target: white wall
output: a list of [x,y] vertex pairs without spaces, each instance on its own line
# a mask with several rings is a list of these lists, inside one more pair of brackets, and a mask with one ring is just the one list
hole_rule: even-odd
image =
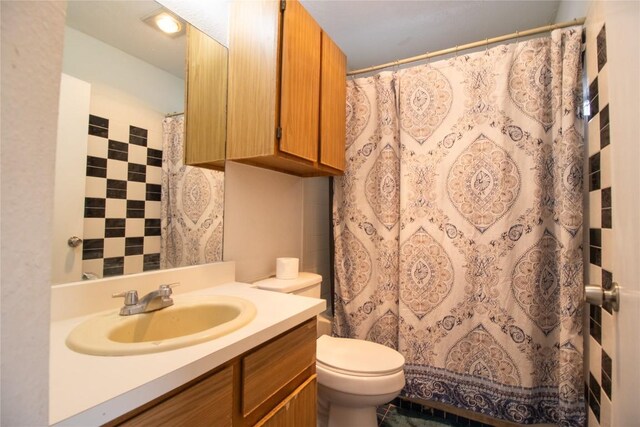
[[637,425],[640,418],[640,408],[638,394],[640,390],[640,316],[640,119],[640,87],[639,83],[640,69],[640,3],[636,1],[606,1],[593,3],[593,8],[601,8],[606,25],[607,41],[607,65],[609,69],[609,99],[611,123],[612,171],[613,255],[613,277],[621,286],[621,309],[614,317],[614,327],[616,331],[616,348],[613,360],[612,426],[624,426]]
[[140,103],[147,108],[163,113],[184,111],[184,80],[154,66],[72,28],[65,26],[63,72],[92,84],[92,91],[107,91],[111,93],[120,92],[119,97],[124,100],[130,98],[131,102]]
[[[601,182],[603,188],[611,186],[612,198],[612,230],[602,230],[602,267],[611,268],[613,279],[620,287],[620,310],[611,315],[602,310],[602,347],[612,359],[611,399],[604,393],[600,392],[599,421],[589,408],[589,426],[615,427],[637,425],[640,418],[640,407],[638,403],[638,392],[640,388],[640,371],[637,366],[640,359],[640,244],[640,191],[640,86],[638,77],[640,73],[640,4],[636,1],[592,1],[590,5],[586,21],[587,57],[587,73],[591,82],[598,76],[599,110],[608,103],[609,114],[610,144],[600,152]],[[600,382],[600,345],[592,338],[587,337],[590,369],[596,381]],[[604,25],[606,29],[606,64],[599,70],[595,57],[597,53],[596,39]],[[600,219],[598,215],[600,199],[598,195],[590,200],[590,210],[598,216],[590,222],[597,225]],[[591,138],[594,119],[590,124],[590,152],[599,151],[597,132],[595,138]],[[590,280],[600,284],[599,269],[590,268]],[[595,123],[595,131],[600,125]]]
[[59,86],[60,80],[65,12],[66,2],[37,2],[1,1],[1,7],[2,92],[1,225],[1,383],[2,395],[0,424],[9,426],[30,425],[48,425],[48,397],[49,331],[53,190]]
[[63,73],[60,86],[59,111],[56,147],[56,160],[53,223],[52,270],[52,280],[54,284],[76,281],[81,279],[82,269],[82,246],[72,248],[67,243],[70,236],[76,236],[84,239],[83,232],[87,153],[87,123],[89,112],[91,86],[86,82]]

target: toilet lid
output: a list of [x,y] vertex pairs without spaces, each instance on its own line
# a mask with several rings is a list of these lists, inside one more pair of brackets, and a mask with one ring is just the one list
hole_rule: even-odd
[[383,345],[363,340],[344,338],[340,338],[324,335],[317,339],[317,349],[316,356],[318,364],[327,369],[334,371],[353,375],[372,376],[393,374],[403,369],[405,359],[399,352]]

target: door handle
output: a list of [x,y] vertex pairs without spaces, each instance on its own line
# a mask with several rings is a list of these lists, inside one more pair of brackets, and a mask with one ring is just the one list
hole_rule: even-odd
[[619,300],[620,296],[618,284],[614,282],[611,290],[604,289],[598,285],[589,285],[585,286],[585,291],[584,298],[586,302],[592,305],[603,306],[607,305],[615,311],[619,311]]
[[79,246],[83,243],[82,239],[76,236],[73,236],[69,238],[67,242],[68,246],[74,248]]

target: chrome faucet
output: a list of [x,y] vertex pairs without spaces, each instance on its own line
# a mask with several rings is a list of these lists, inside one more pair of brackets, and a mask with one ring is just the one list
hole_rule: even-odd
[[162,285],[156,290],[149,293],[139,300],[137,290],[131,290],[113,294],[112,298],[125,297],[125,304],[120,311],[120,315],[125,316],[136,314],[152,312],[173,305],[172,292],[172,286],[177,286],[178,283]]

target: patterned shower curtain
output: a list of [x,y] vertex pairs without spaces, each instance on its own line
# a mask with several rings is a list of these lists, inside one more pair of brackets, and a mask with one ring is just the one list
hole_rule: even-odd
[[579,116],[581,89],[581,28],[555,30],[551,36],[497,47],[481,52],[347,82],[347,171],[335,181],[334,218],[336,282],[334,335],[371,340],[399,350],[406,358],[406,396],[442,402],[513,422],[583,426],[585,418],[582,363],[582,265],[583,123]]
[[168,268],[222,261],[223,213],[224,191],[224,176],[222,172],[183,165],[183,152],[184,116],[166,118],[163,122],[163,150],[161,200],[161,249],[160,260],[161,268]]

